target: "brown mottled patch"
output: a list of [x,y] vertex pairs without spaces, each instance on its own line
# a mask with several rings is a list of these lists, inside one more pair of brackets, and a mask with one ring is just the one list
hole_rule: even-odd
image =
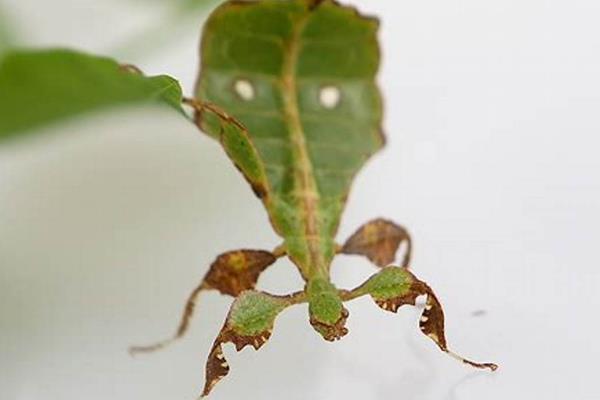
[[236,250],[219,255],[212,264],[204,279],[208,286],[221,292],[235,297],[245,290],[249,290],[254,288],[257,282],[259,276],[265,269],[276,261],[276,257],[271,253],[267,251],[257,250]]
[[206,375],[205,385],[203,390],[202,397],[207,396],[212,390],[217,383],[229,373],[230,368],[223,354],[222,346],[227,343],[233,343],[237,351],[241,351],[245,346],[252,346],[256,351],[265,344],[271,335],[271,331],[269,330],[253,336],[244,336],[238,334],[226,323],[214,343],[207,360],[205,373]]
[[401,306],[406,305],[415,305],[417,297],[421,296],[418,292],[410,290],[412,291],[403,296],[383,300],[381,299],[375,299],[375,301],[378,306],[386,311],[396,313]]
[[311,316],[310,321],[311,325],[322,335],[325,340],[330,341],[335,341],[340,339],[348,333],[348,330],[345,326],[349,314],[346,308],[342,308],[341,316],[335,324],[331,325],[322,322]]
[[206,378],[205,385],[203,390],[202,397],[206,397],[218,382],[230,372],[230,368],[224,357],[222,347],[220,342],[215,342],[207,360],[205,370]]
[[470,366],[481,369],[487,369],[494,371],[498,369],[497,365],[493,363],[481,363],[472,361],[461,356],[451,351],[448,347],[444,330],[444,313],[441,305],[437,298],[431,289],[427,284],[420,282],[422,286],[422,290],[427,294],[427,301],[423,312],[420,319],[419,326],[422,332],[437,344],[440,349],[456,359]]
[[404,240],[407,244],[407,251],[402,266],[407,267],[410,263],[412,244],[410,236],[405,228],[385,219],[377,219],[367,223],[359,228],[346,242],[342,248],[342,253],[347,254],[354,254],[366,256],[367,258],[379,267],[383,267],[387,266],[395,260],[398,249],[400,245]]
[[422,282],[418,282],[418,290],[423,294],[427,294],[427,300],[419,321],[419,326],[422,332],[431,339],[444,351],[448,350],[444,331],[445,321],[443,310],[439,301],[429,286]]

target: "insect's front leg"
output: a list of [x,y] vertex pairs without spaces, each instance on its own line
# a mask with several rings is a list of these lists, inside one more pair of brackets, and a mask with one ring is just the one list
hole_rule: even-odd
[[223,354],[223,345],[227,343],[233,343],[237,351],[241,351],[245,346],[252,346],[256,350],[263,346],[271,335],[276,317],[286,308],[293,305],[306,302],[306,296],[304,292],[299,292],[284,296],[276,296],[268,293],[248,290],[240,294],[232,305],[222,329],[217,337],[209,354],[205,370],[206,378],[204,387],[201,397],[207,396],[218,382],[229,373],[230,367]]
[[441,350],[456,359],[475,368],[486,369],[494,371],[499,367],[495,364],[474,362],[455,353],[449,349],[445,334],[445,318],[441,304],[429,285],[415,277],[407,268],[389,266],[374,275],[361,285],[350,291],[341,291],[341,297],[345,302],[365,295],[370,295],[377,305],[385,311],[396,313],[401,306],[408,305],[415,305],[417,297],[426,296],[426,303],[422,314],[419,320],[419,327],[422,333],[432,340]]
[[261,250],[234,250],[219,255],[212,263],[209,270],[200,283],[189,295],[176,332],[171,338],[147,346],[134,346],[129,349],[131,354],[156,351],[184,336],[188,329],[195,307],[197,299],[203,291],[216,290],[223,294],[236,297],[244,291],[254,289],[261,273],[278,259],[286,254],[284,247],[279,246],[272,252]]
[[346,241],[344,245],[338,248],[338,253],[347,254],[353,254],[365,256],[376,265],[380,267],[385,267],[392,263],[396,258],[396,254],[401,243],[406,242],[406,251],[401,265],[404,267],[409,267],[412,254],[412,241],[409,233],[405,228],[388,220],[378,218],[363,225]]

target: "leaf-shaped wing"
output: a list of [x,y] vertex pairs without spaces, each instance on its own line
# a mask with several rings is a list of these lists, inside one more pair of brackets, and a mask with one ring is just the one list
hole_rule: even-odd
[[0,139],[16,136],[23,132],[44,124],[85,113],[119,105],[149,102],[157,102],[167,104],[182,113],[181,104],[181,89],[177,81],[167,76],[145,77],[128,68],[123,67],[113,60],[69,50],[55,49],[53,50],[19,51],[8,52],[0,61]]
[[[380,62],[376,35],[378,24],[376,20],[362,17],[352,8],[342,6],[330,0],[319,2],[304,0],[265,0],[256,2],[230,1],[218,8],[206,22],[202,44],[202,69],[197,86],[197,99],[219,105],[244,125],[264,165],[270,191],[269,201],[265,203],[275,229],[286,238],[288,253],[306,275],[313,272],[310,268],[325,269],[336,251],[333,239],[352,179],[367,159],[383,145],[381,130],[381,98],[374,79]],[[220,136],[220,126],[201,117],[201,127],[216,138]]]

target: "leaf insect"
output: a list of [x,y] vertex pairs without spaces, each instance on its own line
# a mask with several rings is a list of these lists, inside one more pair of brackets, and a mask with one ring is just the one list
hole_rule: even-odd
[[[368,158],[384,146],[382,130],[382,98],[375,81],[379,65],[378,20],[363,16],[353,8],[328,0],[227,1],[214,11],[204,26],[201,48],[201,67],[194,99],[185,100],[195,111],[196,124],[205,132],[219,141],[229,157],[241,172],[265,207],[274,230],[284,241],[273,251],[243,249],[226,252],[215,259],[201,282],[190,294],[178,329],[172,338],[152,345],[132,348],[133,354],[157,350],[180,338],[187,332],[198,296],[205,291],[216,291],[236,298],[213,345],[206,364],[206,378],[202,396],[206,396],[230,369],[221,349],[224,344],[233,343],[238,351],[248,345],[258,349],[270,338],[276,317],[285,309],[296,304],[308,303],[310,324],[325,340],[335,341],[347,334],[346,321],[349,315],[343,303],[362,296],[370,296],[381,309],[395,313],[404,305],[415,305],[417,297],[425,296],[426,303],[419,321],[419,329],[444,352],[473,367],[496,370],[496,364],[473,362],[449,350],[444,331],[444,315],[440,302],[428,284],[418,279],[410,270],[412,242],[406,229],[386,219],[377,219],[364,224],[342,245],[336,244],[335,237],[352,180]],[[277,296],[254,289],[260,274],[282,257],[288,257],[298,269],[305,283],[303,290],[286,296]],[[380,270],[362,284],[351,290],[338,289],[330,280],[330,264],[337,254],[352,254],[368,258]],[[399,267],[392,264],[401,243],[406,243],[407,251]]]

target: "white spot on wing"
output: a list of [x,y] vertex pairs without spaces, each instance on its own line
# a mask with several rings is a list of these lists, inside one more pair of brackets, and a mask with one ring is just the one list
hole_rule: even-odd
[[247,101],[253,100],[255,97],[255,91],[254,87],[251,82],[245,79],[239,79],[234,82],[234,89],[236,93],[242,100]]
[[334,109],[339,103],[341,99],[341,93],[338,87],[332,86],[325,86],[320,89],[319,96],[319,101],[322,106],[327,109]]

